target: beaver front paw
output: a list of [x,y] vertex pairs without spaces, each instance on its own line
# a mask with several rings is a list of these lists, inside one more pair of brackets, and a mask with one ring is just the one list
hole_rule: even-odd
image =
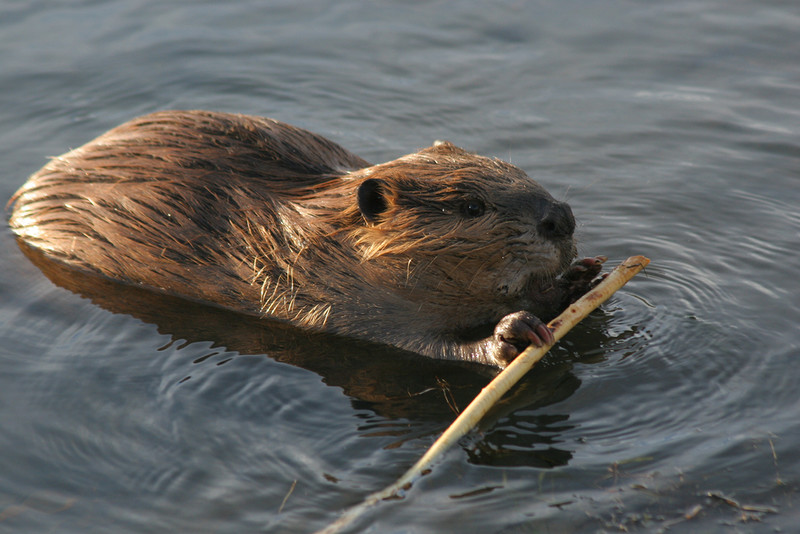
[[528,345],[532,344],[537,347],[554,344],[555,339],[550,329],[537,317],[527,311],[520,311],[506,316],[497,324],[490,342],[492,346],[492,356],[498,366],[504,367],[516,358]]
[[604,277],[597,275],[601,272],[603,264],[607,261],[607,257],[603,256],[596,256],[575,261],[560,278],[560,283],[563,293],[567,300],[565,305],[571,304],[597,285]]

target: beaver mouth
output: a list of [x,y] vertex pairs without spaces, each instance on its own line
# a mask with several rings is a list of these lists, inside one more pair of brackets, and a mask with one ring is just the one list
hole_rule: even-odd
[[570,242],[559,248],[558,261],[548,269],[546,269],[531,273],[528,278],[523,290],[524,296],[527,300],[537,301],[541,300],[543,296],[556,289],[558,279],[567,272],[577,256],[577,251],[574,243]]
[[543,296],[556,289],[558,279],[566,271],[563,269],[544,276],[539,274],[533,275],[529,278],[524,290],[524,297],[526,300],[535,302],[541,300]]

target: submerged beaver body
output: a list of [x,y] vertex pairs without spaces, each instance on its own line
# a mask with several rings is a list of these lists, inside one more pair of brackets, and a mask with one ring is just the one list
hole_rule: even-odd
[[[386,343],[431,357],[472,361],[503,367],[528,343],[540,344],[553,338],[539,319],[554,316],[591,285],[603,259],[587,259],[570,266],[575,256],[574,220],[568,205],[558,202],[517,167],[442,143],[381,165],[372,165],[320,136],[270,119],[221,113],[172,111],[153,114],[133,120],[52,161],[31,177],[15,196],[10,225],[20,239],[58,261],[120,281],[308,328]],[[485,339],[476,339],[475,330],[490,325],[495,331]]]

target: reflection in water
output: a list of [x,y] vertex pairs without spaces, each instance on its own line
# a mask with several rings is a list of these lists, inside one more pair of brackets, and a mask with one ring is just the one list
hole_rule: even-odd
[[[467,451],[470,462],[476,464],[509,467],[519,466],[552,467],[567,464],[572,456],[571,452],[558,448],[559,434],[575,427],[568,423],[569,414],[540,414],[534,409],[566,399],[580,387],[580,380],[570,372],[571,363],[560,363],[540,370],[533,376],[523,381],[505,398],[499,402],[481,423],[482,428],[492,427],[481,439],[476,441]],[[545,389],[538,384],[548,384]]]
[[[328,385],[342,388],[357,409],[368,409],[383,418],[394,420],[431,421],[438,424],[432,432],[438,432],[451,422],[455,413],[466,406],[495,374],[493,370],[477,365],[433,360],[391,348],[329,335],[306,332],[286,325],[203,305],[114,282],[98,276],[69,269],[44,257],[40,252],[20,243],[24,253],[57,285],[89,299],[108,311],[129,315],[156,326],[160,333],[171,336],[173,343],[212,342],[214,347],[243,354],[264,354],[275,360],[318,373]],[[568,463],[572,452],[557,448],[559,433],[570,428],[567,414],[539,414],[536,409],[568,398],[581,384],[571,371],[570,352],[561,350],[561,363],[543,362],[494,407],[481,424],[482,438],[466,447],[471,462],[489,465],[551,467]],[[367,435],[396,433],[399,437],[398,445],[420,435],[409,435],[408,424],[394,425],[385,421],[366,421],[359,429]],[[592,348],[602,345],[601,328],[583,328],[580,343]],[[195,359],[193,365],[201,364],[216,354],[213,350],[208,356]],[[191,381],[191,367],[179,383]]]

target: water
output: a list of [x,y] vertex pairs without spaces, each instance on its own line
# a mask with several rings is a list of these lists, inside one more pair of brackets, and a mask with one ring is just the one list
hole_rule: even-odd
[[[138,114],[168,108],[200,108],[271,116],[325,135],[372,162],[386,161],[441,139],[514,162],[571,204],[580,222],[581,254],[650,256],[652,265],[563,341],[476,433],[447,455],[400,501],[383,504],[355,527],[367,532],[594,532],[598,531],[741,532],[792,531],[800,520],[797,503],[800,474],[798,287],[800,131],[800,8],[792,1],[564,2],[434,3],[306,2],[165,2],[138,1],[8,2],[0,9],[0,197],[7,198],[47,160]],[[22,254],[6,228],[0,241],[0,532],[309,532],[323,527],[369,493],[387,485],[411,466],[454,417],[450,403],[463,408],[489,378],[473,370],[407,358],[384,348],[273,328],[230,314],[38,268]],[[720,496],[775,511],[736,508]]]

